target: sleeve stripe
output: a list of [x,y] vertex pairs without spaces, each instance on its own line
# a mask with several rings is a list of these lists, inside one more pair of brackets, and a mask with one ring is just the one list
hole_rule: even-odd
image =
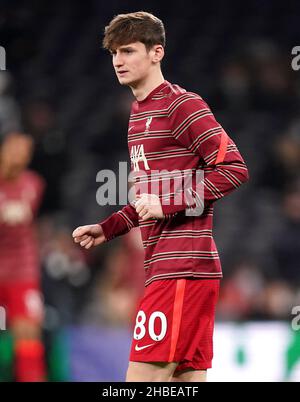
[[183,132],[192,124],[196,121],[204,117],[213,115],[211,111],[208,109],[201,109],[203,110],[198,110],[188,116],[173,132],[174,137],[177,139],[178,139]]
[[242,184],[237,181],[238,180],[233,180],[233,179],[229,174],[224,171],[222,170],[224,169],[220,169],[219,168],[218,173],[227,179],[234,187],[238,188],[238,187]]
[[220,190],[215,186],[206,178],[205,180],[204,178],[204,184],[211,192],[217,199],[220,198],[222,198],[224,196]]
[[222,130],[221,139],[219,150],[216,160],[215,164],[222,163],[224,160],[227,148],[228,140],[228,136],[224,130]]
[[233,171],[229,171],[229,170],[223,168],[223,165],[222,167],[222,172],[229,177],[234,181],[240,186],[243,183],[234,175]]
[[189,94],[191,93],[187,93],[185,94],[184,94],[173,101],[168,108],[168,116],[170,117],[180,104],[184,103],[185,101],[194,100],[202,100],[201,97],[194,95]]
[[[219,150],[215,150],[215,151],[205,157],[205,162],[208,164],[215,164],[215,157]],[[232,144],[227,146],[227,150],[225,154],[231,152],[238,152],[237,148],[236,146]],[[221,163],[220,161],[219,163]]]
[[121,216],[126,223],[128,227],[129,230],[134,227],[134,223],[121,211],[116,212]]
[[220,132],[221,128],[214,128],[206,131],[207,134],[203,136],[203,134],[199,135],[189,148],[193,152],[198,149],[200,145],[201,145],[206,141],[210,139],[215,136],[220,135]]

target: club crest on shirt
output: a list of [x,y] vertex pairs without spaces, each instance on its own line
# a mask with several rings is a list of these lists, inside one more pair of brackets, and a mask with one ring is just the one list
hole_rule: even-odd
[[139,162],[143,162],[144,164],[144,170],[150,170],[147,159],[145,155],[144,149],[144,145],[142,144],[140,145],[133,145],[131,149],[130,156],[134,171],[138,171],[140,170],[139,166]]
[[152,117],[148,117],[147,122],[146,120],[146,124],[145,133],[148,133],[150,128],[150,125],[152,121]]

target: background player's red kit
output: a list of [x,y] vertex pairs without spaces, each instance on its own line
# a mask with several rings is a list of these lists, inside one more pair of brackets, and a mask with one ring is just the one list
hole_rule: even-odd
[[35,216],[41,201],[44,187],[44,181],[38,174],[27,170],[20,174],[18,178],[14,180],[5,180],[0,176],[0,292],[0,304],[6,308],[8,320],[12,320],[16,317],[24,316],[33,319],[41,320],[42,312],[39,287],[40,266],[38,246],[34,223]]

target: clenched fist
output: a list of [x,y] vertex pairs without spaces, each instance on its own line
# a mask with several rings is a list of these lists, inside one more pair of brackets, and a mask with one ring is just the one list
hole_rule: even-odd
[[135,204],[136,211],[139,215],[144,221],[151,218],[162,219],[164,218],[164,216],[162,208],[159,197],[157,195],[153,194],[146,194],[144,193],[140,195],[135,196],[137,200]]
[[72,234],[75,243],[80,243],[81,246],[86,248],[87,249],[91,248],[90,247],[99,245],[105,242],[106,240],[101,225],[97,224],[92,224],[94,225],[89,225],[81,226],[75,229]]

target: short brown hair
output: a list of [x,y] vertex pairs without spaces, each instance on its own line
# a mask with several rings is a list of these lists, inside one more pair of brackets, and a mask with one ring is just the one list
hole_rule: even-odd
[[103,43],[103,47],[111,51],[120,46],[135,42],[143,42],[148,51],[153,46],[159,44],[165,47],[166,38],[165,37],[165,29],[162,21],[152,14],[142,11],[125,14],[120,14],[114,17],[109,24],[105,27]]

